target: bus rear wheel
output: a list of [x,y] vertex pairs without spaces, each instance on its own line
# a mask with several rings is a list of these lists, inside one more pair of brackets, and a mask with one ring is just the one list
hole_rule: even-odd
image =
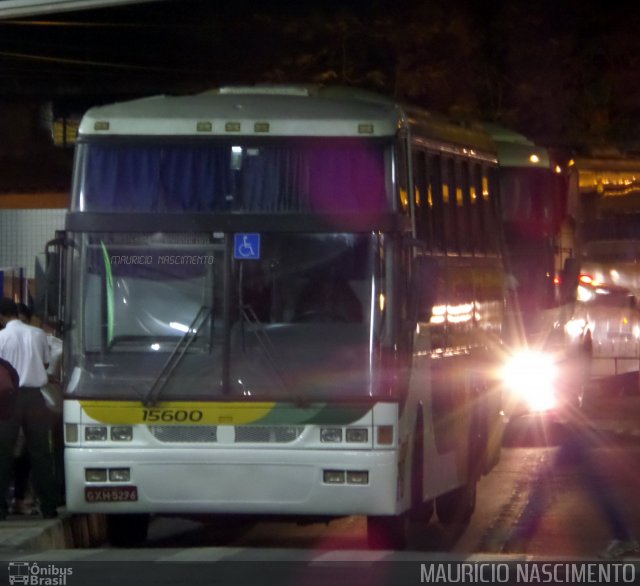
[[106,519],[107,523],[107,539],[110,544],[116,547],[133,547],[141,545],[147,538],[150,516],[147,514],[109,514]]

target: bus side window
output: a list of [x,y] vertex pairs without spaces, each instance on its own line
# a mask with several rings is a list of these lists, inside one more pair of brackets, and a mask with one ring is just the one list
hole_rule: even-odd
[[399,200],[399,209],[406,214],[409,214],[410,205],[408,189],[409,161],[407,150],[406,140],[401,139],[396,143],[395,156],[395,173],[397,185],[397,191],[396,196]]
[[460,240],[461,250],[464,252],[470,253],[474,251],[474,243],[471,216],[471,214],[469,170],[468,161],[462,160],[459,164],[458,184],[456,194],[456,198],[458,209],[458,232]]
[[486,251],[486,246],[484,234],[484,216],[482,190],[482,172],[480,164],[473,164],[471,168],[470,189],[470,210],[471,228],[474,252],[482,253]]
[[495,252],[499,252],[501,248],[502,240],[501,234],[503,233],[502,228],[501,204],[500,199],[498,169],[495,167],[491,167],[488,171],[491,208],[494,229],[492,232],[491,244]]
[[414,198],[416,219],[416,237],[426,244],[427,248],[431,249],[432,237],[431,212],[430,206],[429,195],[428,173],[426,162],[426,154],[422,151],[414,151],[413,157],[414,189]]
[[483,202],[484,220],[483,224],[485,237],[485,246],[487,252],[495,253],[498,249],[497,236],[498,223],[497,222],[494,198],[496,197],[495,185],[490,181],[489,170],[486,166],[482,168],[482,196]]
[[429,183],[427,200],[432,211],[433,241],[433,249],[441,251],[446,250],[445,229],[444,225],[445,221],[442,185],[442,159],[440,155],[430,155],[428,159],[428,163]]
[[454,160],[451,157],[444,160],[443,171],[443,180],[442,184],[445,226],[445,232],[446,248],[447,252],[459,252],[459,248],[457,216],[455,170]]

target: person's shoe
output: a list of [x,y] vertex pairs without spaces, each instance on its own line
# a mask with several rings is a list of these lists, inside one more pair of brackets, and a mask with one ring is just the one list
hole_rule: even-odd
[[613,540],[604,551],[601,552],[598,557],[602,559],[615,559],[630,554],[640,552],[640,545],[637,540]]

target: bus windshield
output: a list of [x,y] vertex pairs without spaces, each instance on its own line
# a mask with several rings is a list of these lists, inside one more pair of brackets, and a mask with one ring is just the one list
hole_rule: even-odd
[[383,211],[388,209],[387,196],[388,141],[317,137],[312,139],[271,137],[262,140],[244,137],[191,140],[173,138],[151,142],[129,137],[121,142],[116,139],[78,144],[77,167],[82,170],[77,178],[71,211],[98,212],[208,212],[235,211],[269,213]]
[[74,262],[74,288],[80,302],[73,309],[68,392],[91,397],[174,400],[218,399],[222,397],[326,399],[340,397],[351,398],[375,393],[369,372],[383,318],[378,299],[384,286],[381,262],[382,236],[374,234],[261,234],[261,256],[254,260],[236,260],[227,235],[95,234],[81,236]]
[[510,168],[506,167],[500,170],[500,189],[502,196],[502,207],[503,219],[508,230],[527,239],[550,236],[556,233],[565,214],[566,200],[563,178],[549,169],[542,168],[536,169]]

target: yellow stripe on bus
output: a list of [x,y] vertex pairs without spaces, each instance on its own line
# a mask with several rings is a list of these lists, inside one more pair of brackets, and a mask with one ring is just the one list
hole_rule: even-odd
[[102,423],[109,424],[173,424],[177,425],[186,424],[209,425],[238,425],[247,424],[259,421],[269,414],[277,403],[273,402],[254,403],[214,402],[164,402],[152,407],[146,407],[141,402],[125,401],[80,401],[81,406],[89,417]]

